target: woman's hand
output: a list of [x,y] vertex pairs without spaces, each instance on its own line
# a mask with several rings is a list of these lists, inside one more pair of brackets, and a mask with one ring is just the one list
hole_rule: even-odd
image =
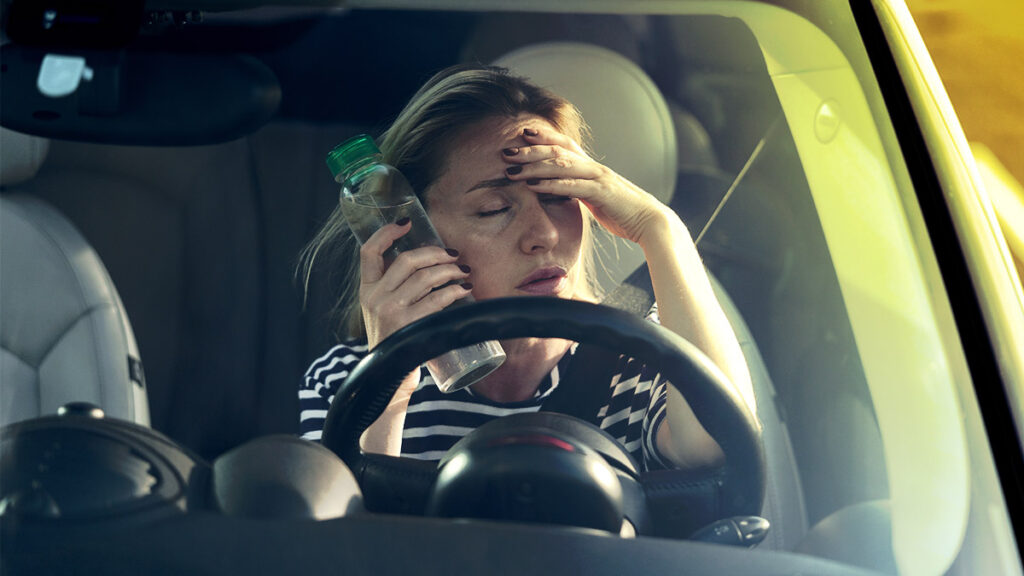
[[470,293],[473,284],[460,282],[468,277],[470,270],[468,266],[457,264],[458,251],[436,247],[425,247],[401,253],[389,266],[385,264],[384,255],[396,240],[409,232],[412,226],[407,217],[395,223],[384,226],[370,237],[360,250],[361,275],[359,293],[369,348],[373,348],[389,335],[414,321],[441,310]]
[[506,169],[506,175],[510,180],[525,181],[531,190],[540,193],[576,198],[585,203],[601,225],[615,235],[643,245],[645,237],[650,236],[653,228],[662,225],[674,216],[659,200],[609,168],[589,157],[579,144],[567,136],[556,131],[539,127],[524,129],[522,136],[529,145],[502,150],[503,159],[511,165]]

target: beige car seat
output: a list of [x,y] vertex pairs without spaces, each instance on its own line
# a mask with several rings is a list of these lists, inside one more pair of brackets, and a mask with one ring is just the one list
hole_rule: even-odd
[[56,413],[61,406],[73,402],[88,402],[101,408],[107,416],[149,425],[149,412],[142,365],[134,336],[117,291],[98,256],[75,227],[51,205],[26,193],[21,187],[33,177],[47,154],[48,141],[0,128],[0,186],[4,192],[0,197],[0,425]]

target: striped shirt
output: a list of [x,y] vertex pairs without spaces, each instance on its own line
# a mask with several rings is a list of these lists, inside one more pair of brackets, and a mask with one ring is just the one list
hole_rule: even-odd
[[[402,435],[401,456],[427,460],[439,460],[451,446],[473,429],[502,416],[540,410],[563,376],[576,368],[572,362],[577,348],[575,344],[542,381],[533,398],[521,402],[507,403],[494,402],[466,388],[449,394],[441,393],[425,368],[421,369],[420,383],[410,399]],[[656,432],[664,420],[667,390],[666,383],[657,372],[632,358],[620,357],[614,373],[610,375],[607,400],[591,421],[622,444],[645,469],[665,468],[667,461],[655,447]],[[319,441],[326,414],[336,390],[368,350],[365,342],[346,342],[336,346],[311,364],[299,389],[301,434],[303,438]],[[657,310],[655,306],[646,318],[657,322]]]

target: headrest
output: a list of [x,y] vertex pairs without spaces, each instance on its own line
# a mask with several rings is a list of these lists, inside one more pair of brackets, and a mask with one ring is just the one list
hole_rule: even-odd
[[12,186],[33,178],[46,158],[49,146],[49,139],[24,134],[0,127],[0,186]]
[[676,136],[672,117],[664,97],[651,79],[638,65],[615,52],[595,45],[571,42],[548,42],[523,47],[498,58],[494,63],[506,67],[536,84],[564,97],[577,106],[590,128],[593,136],[592,153],[606,165],[666,203],[675,188],[677,158]]
[[643,49],[640,38],[648,25],[643,16],[607,14],[569,14],[517,12],[490,12],[481,14],[475,19],[471,31],[462,48],[461,60],[473,62],[492,62],[501,56],[521,47],[557,42],[570,42],[605,47],[633,61],[641,61]]

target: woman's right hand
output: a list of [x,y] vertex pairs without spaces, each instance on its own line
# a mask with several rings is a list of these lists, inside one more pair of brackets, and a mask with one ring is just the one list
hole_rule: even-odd
[[360,249],[361,276],[359,294],[369,346],[371,350],[389,335],[414,321],[441,310],[471,293],[472,284],[461,282],[468,278],[470,271],[468,266],[457,264],[458,251],[436,247],[423,247],[401,253],[389,266],[385,264],[384,255],[395,241],[411,231],[411,223],[408,218],[383,226],[368,239]]

